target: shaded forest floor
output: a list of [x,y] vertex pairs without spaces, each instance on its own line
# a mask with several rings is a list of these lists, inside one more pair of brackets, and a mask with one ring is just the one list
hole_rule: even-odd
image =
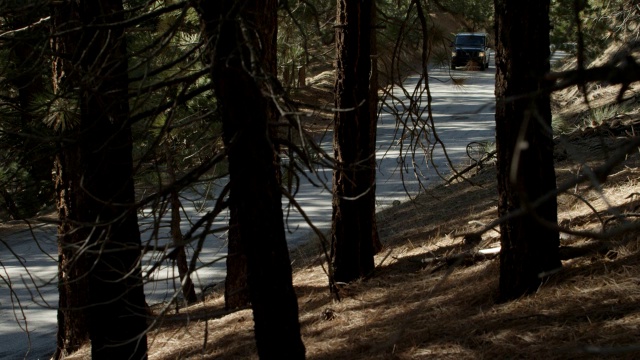
[[[293,251],[294,283],[299,299],[301,328],[309,359],[472,359],[495,358],[579,359],[600,357],[630,359],[640,357],[640,236],[636,230],[601,241],[592,240],[576,235],[562,235],[563,269],[542,286],[535,295],[502,304],[495,302],[498,279],[498,259],[490,256],[451,261],[455,256],[474,249],[463,243],[463,236],[495,220],[498,215],[495,168],[488,164],[467,180],[435,187],[411,202],[403,203],[378,213],[379,231],[385,247],[376,257],[376,271],[370,278],[344,287],[339,303],[329,294],[322,256],[317,239]],[[150,359],[220,358],[229,359],[257,358],[252,330],[253,324],[251,310],[241,310],[223,316],[224,300],[220,292],[208,295],[201,303],[165,317],[161,325],[150,332]],[[640,173],[640,155],[635,153],[613,171],[604,185],[581,183],[559,197],[559,224],[574,230],[603,231],[635,218],[640,203],[637,185]],[[622,141],[637,130],[638,114],[633,100],[626,113],[612,112],[609,119],[587,120],[588,113],[574,107],[574,113],[562,116],[573,121],[574,131],[557,139],[556,168],[559,184],[569,181],[579,173],[602,164]],[[478,248],[488,248],[499,244],[499,234],[493,230],[484,234]]]

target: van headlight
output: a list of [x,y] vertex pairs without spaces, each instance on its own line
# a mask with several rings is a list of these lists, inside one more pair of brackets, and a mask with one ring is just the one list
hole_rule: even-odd
[[485,57],[485,53],[486,52],[482,51],[478,53],[479,57],[485,58],[483,57]]
[[456,51],[452,51],[451,54],[452,57],[455,57],[457,55]]

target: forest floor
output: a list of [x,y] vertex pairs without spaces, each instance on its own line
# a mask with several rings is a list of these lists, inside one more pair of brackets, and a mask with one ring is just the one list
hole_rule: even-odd
[[[629,231],[600,240],[562,233],[563,268],[540,287],[536,294],[505,303],[496,303],[500,263],[495,256],[462,256],[478,249],[499,246],[499,233],[495,230],[486,231],[477,247],[464,244],[463,236],[497,220],[497,196],[495,167],[487,164],[466,180],[436,186],[413,201],[400,204],[378,213],[378,226],[384,249],[375,257],[376,269],[370,278],[342,287],[339,302],[328,291],[325,261],[317,239],[292,251],[293,279],[299,302],[301,330],[309,359],[469,359],[504,358],[561,359],[608,358],[632,359],[640,357],[640,232]],[[223,358],[228,359],[256,358],[251,309],[225,313],[223,295],[219,292],[208,295],[201,303],[164,316],[163,322],[149,333],[151,359]],[[606,104],[617,95],[614,90],[592,94],[592,100],[603,110],[596,116],[577,101],[573,105],[565,101],[555,116],[574,129],[556,140],[556,168],[558,185],[605,163],[620,144],[638,129],[638,105],[633,99],[624,106]],[[632,225],[640,204],[640,194],[637,189],[640,172],[640,155],[636,152],[615,168],[604,183],[579,183],[558,198],[559,224],[573,231],[589,231],[600,234],[605,230]]]

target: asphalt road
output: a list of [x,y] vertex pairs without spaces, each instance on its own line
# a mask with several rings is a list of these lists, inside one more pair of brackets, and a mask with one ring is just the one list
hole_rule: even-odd
[[[422,189],[442,181],[438,173],[445,175],[451,172],[445,156],[445,150],[452,164],[463,165],[469,162],[465,149],[470,142],[494,141],[494,87],[495,69],[492,63],[488,70],[478,71],[431,69],[429,86],[432,97],[432,119],[425,111],[427,100],[424,86],[418,86],[418,77],[409,77],[404,84],[405,89],[393,88],[392,97],[386,98],[378,125],[376,158],[378,163],[377,182],[377,206],[382,208],[417,195]],[[55,227],[39,224],[34,232],[0,233],[0,359],[29,359],[48,358],[55,346],[57,291],[56,285],[57,253],[55,242]],[[219,259],[226,254],[224,234],[207,238],[195,280],[199,288],[222,282],[225,273],[224,262]],[[331,221],[331,194],[304,181],[296,198],[315,225],[324,230],[328,229]],[[151,275],[145,289],[150,303],[167,301],[173,296],[177,274],[171,266],[163,266],[160,271]],[[289,244],[293,247],[309,240],[311,230],[299,214],[293,210],[287,219]],[[143,232],[143,240],[148,239],[153,243],[161,244],[169,237],[165,220],[156,237],[152,229],[152,217],[140,215],[140,221]],[[193,191],[184,195],[194,201],[185,201],[187,212],[193,220],[212,204]],[[331,171],[320,170],[316,176],[330,188]],[[144,259],[147,268],[157,259],[148,254]],[[323,146],[331,152],[331,141],[328,135]],[[217,220],[217,226],[224,226],[227,219],[223,217]],[[185,220],[182,227],[185,232],[191,225]],[[454,85],[452,77],[463,80]],[[410,116],[405,109],[414,109]],[[432,122],[436,129],[426,126]],[[436,142],[436,133],[441,142]]]
[[[377,165],[376,202],[378,209],[393,205],[394,201],[405,201],[432,186],[442,181],[442,177],[451,173],[450,163],[459,169],[469,164],[467,145],[472,142],[494,142],[495,82],[495,69],[492,62],[488,70],[480,71],[450,70],[446,68],[432,68],[429,74],[429,87],[432,97],[432,117],[426,109],[427,95],[423,81],[417,76],[408,77],[404,83],[404,89],[397,87],[381,100],[382,108],[378,124],[376,154]],[[304,183],[296,197],[307,215],[315,225],[323,229],[329,228],[331,220],[331,196],[329,192]],[[289,243],[294,245],[308,240],[309,228],[301,217],[293,216],[288,221],[290,229],[299,229],[289,235]],[[331,172],[319,170],[317,179],[331,188]],[[324,149],[331,153],[331,136],[325,136]]]

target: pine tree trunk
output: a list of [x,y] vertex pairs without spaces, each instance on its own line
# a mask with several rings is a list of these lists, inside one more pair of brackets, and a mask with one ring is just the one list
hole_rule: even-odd
[[375,180],[376,182],[376,148],[377,130],[379,101],[378,92],[379,88],[378,77],[378,56],[376,26],[377,26],[377,10],[376,1],[370,1],[371,9],[369,10],[371,19],[369,26],[370,32],[370,55],[371,67],[369,79],[369,99],[368,99],[370,123],[369,128],[369,148],[368,152],[370,155],[368,162],[370,169],[370,181],[373,185],[373,191],[367,194],[369,201],[369,211],[371,212],[373,252],[375,254],[379,253],[383,247],[378,232],[375,206],[376,202]]
[[270,117],[268,99],[263,96],[260,81],[267,75],[261,65],[265,55],[259,55],[264,51],[255,35],[269,29],[277,29],[276,0],[240,1],[225,0],[216,2],[200,1],[198,8],[208,42],[217,46],[208,48],[213,66],[212,73],[213,84],[223,122],[224,139],[229,161],[230,198],[237,213],[237,229],[243,250],[247,257],[248,282],[254,318],[256,342],[260,358],[302,359],[306,354],[300,335],[297,298],[292,283],[291,269],[284,228],[280,186],[274,155],[275,149],[271,143],[268,126]]
[[[230,228],[228,242],[228,254],[226,262],[227,272],[225,282],[225,309],[234,309],[249,306],[250,302],[249,286],[247,282],[248,270],[247,257],[240,238],[237,220],[238,210],[231,194],[230,209]],[[257,11],[263,11],[258,21],[254,16],[248,16],[253,23],[271,24],[268,26],[261,26],[256,29],[261,47],[257,50],[265,73],[275,78],[277,74],[277,12],[272,10],[276,4],[275,0],[262,3],[255,4],[253,10],[248,8],[247,14]],[[267,105],[267,117],[269,123],[276,123],[279,115],[276,107],[270,101]],[[271,137],[276,136],[277,126],[269,126],[268,130]],[[276,148],[274,154],[274,162],[278,163],[280,158],[276,155],[280,150]],[[279,182],[282,178],[277,165],[276,172]]]
[[[185,301],[188,305],[196,303],[198,299],[195,292],[195,287],[191,279],[190,274],[188,261],[184,245],[179,245],[176,251],[176,255],[175,260],[181,284],[181,288]],[[171,224],[171,234],[174,244],[180,244],[184,238],[181,230],[181,219],[180,212],[182,204],[181,204],[178,191],[174,190],[170,192]],[[164,147],[169,178],[171,182],[175,182],[177,178],[176,173],[175,166],[168,142],[171,139],[166,139]]]
[[[74,225],[80,220],[78,198],[83,192],[79,185],[80,162],[76,151],[71,144],[60,144],[60,148],[56,155],[55,164],[55,188],[59,221],[58,232],[58,286],[59,296],[58,313],[57,348],[53,358],[58,359],[76,351],[85,343],[89,341],[89,315],[86,309],[89,305],[88,278],[85,274],[90,270],[86,258],[76,255],[84,240],[91,232]],[[54,93],[60,104],[77,100],[67,98],[76,96],[72,89],[80,82],[70,57],[78,50],[74,47],[78,40],[78,34],[71,34],[66,37],[53,38],[52,45],[54,56],[52,63]],[[74,26],[73,22],[79,21],[80,14],[78,7],[69,2],[61,2],[52,7],[53,32],[62,32]],[[61,125],[66,123],[68,114],[60,112],[53,114],[57,118],[56,123]],[[75,108],[68,112],[75,112]],[[80,116],[75,113],[71,116]]]
[[375,141],[377,102],[377,71],[372,66],[372,56],[375,52],[372,21],[372,2],[362,2],[354,0],[338,0],[336,35],[337,59],[336,64],[335,101],[336,109],[342,109],[334,114],[334,149],[337,168],[333,173],[332,261],[334,282],[348,282],[370,275],[374,268],[373,255],[380,248],[375,219]]
[[556,189],[549,94],[538,91],[545,87],[544,75],[549,72],[549,1],[495,0],[496,26],[496,69],[496,129],[498,164],[499,212],[502,217],[521,208],[527,209],[527,214],[504,222],[501,226],[500,285],[500,299],[505,300],[513,299],[536,291],[543,282],[548,272],[558,269],[561,265],[558,252],[559,236],[557,229],[552,228],[557,222],[557,198],[552,197],[533,210],[529,208],[534,201]]
[[[100,1],[58,2],[53,9],[53,22],[58,33],[83,26],[81,32],[70,31],[55,37],[57,57],[54,62],[54,88],[59,101],[68,105],[64,108],[60,107],[57,121],[65,140],[61,143],[57,161],[58,175],[56,179],[60,222],[60,303],[58,345],[77,341],[69,335],[76,334],[82,339],[86,339],[86,330],[92,343],[92,359],[147,359],[146,312],[141,271],[139,264],[141,243],[135,210],[130,208],[135,200],[134,191],[131,128],[129,122],[128,85],[126,44],[122,25],[124,9],[121,0],[98,0]],[[96,24],[111,24],[106,27],[95,27]]]
[[228,239],[228,244],[226,264],[227,271],[225,281],[225,308],[228,310],[247,307],[250,303],[250,297],[247,277],[248,270],[247,257],[240,236],[240,231],[238,221],[238,210],[232,194],[230,197],[230,227]]
[[[182,291],[185,301],[188,305],[196,303],[198,300],[195,291],[195,287],[190,277],[189,264],[185,248],[182,244],[177,249],[175,260],[178,271]],[[170,195],[171,213],[171,232],[174,243],[182,243],[183,237],[180,226],[181,224],[181,217],[180,215],[181,203],[179,199],[179,195],[177,191],[172,191]]]

